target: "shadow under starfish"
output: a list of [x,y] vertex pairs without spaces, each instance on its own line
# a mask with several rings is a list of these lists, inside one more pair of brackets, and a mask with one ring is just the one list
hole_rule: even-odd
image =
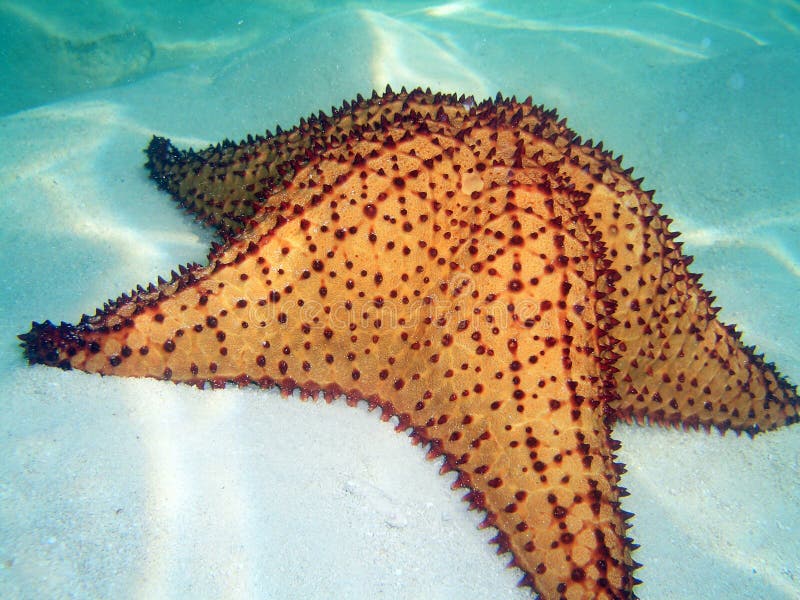
[[799,421],[797,391],[714,316],[713,298],[700,285],[658,205],[612,154],[576,136],[551,110],[499,96],[476,105],[472,97],[388,90],[301,121],[294,130],[182,152],[155,136],[146,150],[151,177],[199,219],[218,230],[223,243],[213,243],[208,265],[186,265],[168,280],[125,294],[75,325],[42,322],[21,337],[28,361],[110,375],[149,377],[218,388],[228,382],[302,390],[302,395],[364,399],[399,419],[398,431],[410,429],[413,440],[430,445],[430,456],[444,455],[444,470],[456,470],[471,507],[486,511],[484,525],[497,527],[498,553],[510,551],[527,584],[545,598],[633,598],[635,564],[624,511],[611,427],[616,419],[753,434]]

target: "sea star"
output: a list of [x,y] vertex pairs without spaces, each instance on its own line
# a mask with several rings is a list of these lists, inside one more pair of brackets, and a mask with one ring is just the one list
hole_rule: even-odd
[[736,330],[717,321],[712,297],[700,285],[653,198],[601,144],[583,143],[551,110],[499,96],[476,105],[473,99],[418,90],[396,93],[389,89],[309,118],[291,130],[185,153],[155,136],[146,151],[152,177],[201,220],[217,229],[224,243],[212,245],[208,266],[187,265],[169,279],[123,295],[77,325],[36,323],[21,337],[28,361],[104,374],[152,377],[220,388],[227,382],[300,389],[303,395],[363,399],[399,420],[398,430],[410,429],[412,440],[429,444],[431,456],[444,455],[444,470],[455,470],[471,507],[486,511],[484,525],[497,527],[498,553],[510,551],[527,584],[544,598],[633,598],[634,569],[619,476],[610,429],[615,420],[754,433],[799,421],[797,390],[741,341]]

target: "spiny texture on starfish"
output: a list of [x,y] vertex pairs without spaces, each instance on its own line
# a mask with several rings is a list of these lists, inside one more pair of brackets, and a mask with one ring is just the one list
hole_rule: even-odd
[[524,578],[543,598],[633,598],[634,567],[619,483],[610,426],[618,419],[754,433],[798,421],[798,394],[774,369],[741,344],[736,330],[717,321],[710,294],[702,289],[652,198],[602,146],[581,142],[552,111],[503,97],[477,104],[469,97],[389,90],[310,118],[292,130],[189,152],[178,151],[166,139],[154,138],[147,150],[152,177],[200,219],[218,229],[225,243],[213,245],[207,266],[187,265],[168,280],[126,294],[76,325],[39,323],[21,337],[29,361],[105,374],[152,377],[215,387],[230,381],[301,390],[303,394],[366,400],[430,447],[431,456],[444,455],[444,470],[456,470],[471,506],[486,511],[485,525],[497,527],[498,552],[510,551]]

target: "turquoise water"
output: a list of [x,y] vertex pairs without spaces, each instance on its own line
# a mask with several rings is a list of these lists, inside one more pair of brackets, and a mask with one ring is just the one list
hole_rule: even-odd
[[[141,150],[154,132],[193,147],[297,123],[299,118],[390,83],[492,97],[497,91],[556,107],[582,137],[604,140],[654,190],[723,311],[794,383],[800,381],[800,327],[795,311],[800,292],[800,196],[796,182],[800,163],[800,5],[796,2],[251,2],[0,2],[0,191],[0,290],[0,375],[4,384],[0,457],[0,597],[525,598],[513,585],[519,576],[493,555],[473,517],[418,450],[363,410],[290,401],[256,390],[199,391],[160,383],[109,379],[24,366],[15,338],[33,320],[73,321],[103,300],[205,256],[210,234],[173,208],[146,178]],[[800,435],[797,426],[751,439],[619,426],[628,510],[634,512],[640,598],[800,598]]]

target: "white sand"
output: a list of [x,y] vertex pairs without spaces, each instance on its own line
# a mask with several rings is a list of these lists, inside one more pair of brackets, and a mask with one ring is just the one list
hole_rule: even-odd
[[[75,321],[105,299],[167,273],[179,263],[203,259],[210,238],[147,180],[141,151],[154,131],[194,146],[295,123],[300,117],[383,85],[416,85],[493,95],[497,89],[558,107],[582,136],[602,139],[653,186],[723,308],[722,317],[740,327],[795,382],[800,381],[800,326],[795,315],[800,293],[800,198],[797,189],[800,88],[796,11],[775,2],[754,15],[723,12],[687,15],[656,6],[510,18],[463,2],[414,15],[362,10],[338,10],[277,36],[255,37],[246,49],[136,81],[0,119],[0,203],[4,217],[0,223],[0,373],[5,391],[0,419],[0,592],[3,598],[527,598],[514,584],[519,577],[486,543],[493,532],[474,528],[481,516],[469,512],[421,450],[364,409],[287,399],[258,389],[206,391],[154,381],[106,378],[25,365],[13,336],[28,329],[31,320]],[[618,426],[629,496],[622,507],[637,514],[631,534],[638,544],[640,598],[799,598],[800,585],[800,426],[750,438]]]

